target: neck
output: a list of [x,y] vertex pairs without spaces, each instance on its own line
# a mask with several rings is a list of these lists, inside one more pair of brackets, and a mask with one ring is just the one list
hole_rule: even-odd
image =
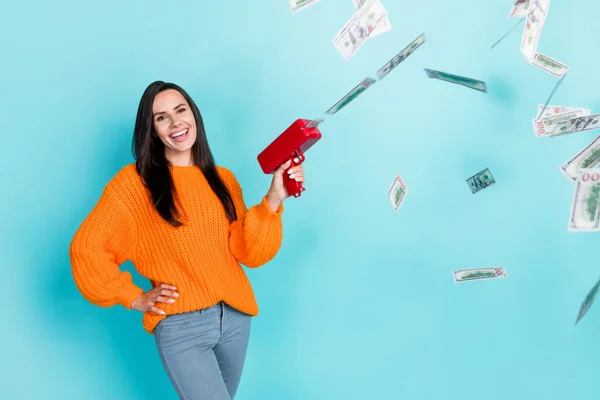
[[174,155],[170,154],[172,155],[167,154],[166,157],[169,163],[173,166],[180,166],[185,167],[194,165],[193,161],[193,157],[191,156],[191,152],[189,153],[183,153]]

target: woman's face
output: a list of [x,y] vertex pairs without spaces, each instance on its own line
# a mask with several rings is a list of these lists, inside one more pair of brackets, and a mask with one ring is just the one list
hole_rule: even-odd
[[192,111],[182,94],[176,90],[172,89],[168,89],[163,91],[156,95],[153,104],[153,120],[154,128],[158,136],[165,146],[165,156],[173,165],[190,165],[192,159],[191,154],[191,149],[196,140],[196,122]]

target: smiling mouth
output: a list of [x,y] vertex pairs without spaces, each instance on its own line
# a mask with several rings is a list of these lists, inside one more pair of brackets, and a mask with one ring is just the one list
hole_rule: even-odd
[[189,129],[183,129],[168,136],[171,138],[175,141],[178,142],[182,142],[187,138]]

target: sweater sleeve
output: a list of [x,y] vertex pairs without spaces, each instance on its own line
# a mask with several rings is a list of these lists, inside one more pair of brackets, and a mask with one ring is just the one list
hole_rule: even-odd
[[242,190],[237,180],[231,171],[225,169],[228,185],[237,211],[237,220],[230,224],[229,233],[229,247],[231,252],[239,262],[250,268],[256,268],[265,264],[273,258],[280,249],[282,238],[282,227],[281,214],[283,210],[282,204],[274,213],[270,208],[264,195],[260,203],[247,209],[243,197]]
[[132,258],[135,251],[136,237],[136,225],[131,213],[109,184],[104,190],[101,197],[90,213],[84,220],[76,232],[70,246],[70,257],[73,275],[76,286],[85,299],[96,305],[103,307],[109,307],[120,304],[129,310],[132,302],[143,290],[134,284],[130,273],[120,271],[119,266]]

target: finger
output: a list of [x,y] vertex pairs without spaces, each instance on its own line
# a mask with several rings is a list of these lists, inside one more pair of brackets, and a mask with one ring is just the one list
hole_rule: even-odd
[[289,160],[284,163],[280,165],[280,169],[284,169],[290,166],[291,164],[291,160]]
[[158,291],[157,296],[160,295],[172,297],[179,297],[179,294],[176,292],[165,289],[162,289]]
[[156,302],[168,303],[171,304],[175,302],[175,299],[167,297],[161,296],[157,296],[156,298]]
[[166,314],[165,313],[163,310],[156,308],[158,307],[152,306],[150,310],[152,312],[162,315]]
[[163,283],[161,284],[160,285],[156,287],[159,288],[175,290],[178,290],[174,286]]

